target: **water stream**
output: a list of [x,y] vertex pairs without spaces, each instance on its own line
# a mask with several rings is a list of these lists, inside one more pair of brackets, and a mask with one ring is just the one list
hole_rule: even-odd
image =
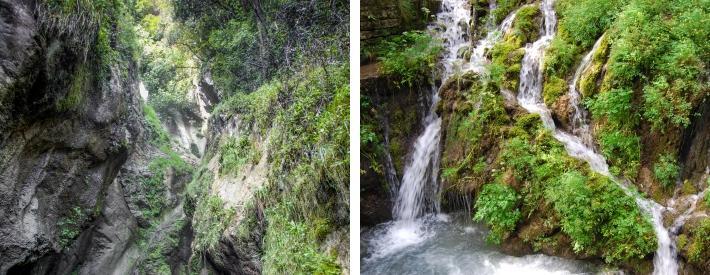
[[[496,247],[485,244],[485,227],[472,221],[467,214],[454,214],[455,218],[439,213],[439,188],[438,179],[441,121],[435,111],[438,100],[438,88],[432,86],[428,111],[423,120],[424,130],[415,141],[410,160],[405,167],[393,210],[395,220],[362,231],[362,242],[363,274],[512,274],[516,273],[537,274],[570,274],[595,272],[596,267],[588,263],[541,255],[518,257],[508,256],[498,251]],[[481,70],[486,65],[485,51],[493,46],[512,25],[515,13],[510,14],[499,26],[487,25],[488,33],[473,49],[471,61],[460,59],[457,55],[460,49],[470,45],[470,7],[467,0],[444,0],[436,23],[429,29],[445,44],[440,64],[443,80],[463,69],[470,70]],[[490,6],[495,9],[494,1]]]
[[[586,161],[594,171],[611,177],[629,195],[634,197],[639,207],[649,215],[658,240],[658,247],[654,259],[654,274],[677,274],[678,266],[675,257],[675,248],[668,231],[663,225],[662,212],[666,209],[653,201],[634,194],[625,182],[610,175],[605,159],[579,137],[557,129],[551,116],[550,111],[541,99],[542,85],[543,80],[541,63],[544,51],[554,36],[556,29],[556,16],[553,6],[552,0],[543,0],[540,7],[544,17],[544,24],[541,31],[542,36],[535,42],[526,46],[521,68],[519,93],[517,98],[520,105],[529,112],[539,114],[545,127],[553,131],[555,138],[563,144],[570,155],[576,158]],[[589,129],[580,108],[574,107],[575,112],[572,116],[580,119],[578,129]],[[584,68],[580,68],[577,72],[571,86],[570,92],[576,93],[576,84]],[[586,67],[591,57],[591,53],[585,57],[586,61],[582,62],[581,67]],[[578,94],[574,95],[578,98]]]

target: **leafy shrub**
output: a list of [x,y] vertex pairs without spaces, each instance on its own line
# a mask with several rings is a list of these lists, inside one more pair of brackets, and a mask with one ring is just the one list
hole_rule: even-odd
[[561,217],[562,230],[570,236],[573,242],[573,247],[576,253],[585,252],[601,252],[606,262],[611,263],[628,261],[634,258],[643,258],[656,250],[655,234],[651,225],[641,213],[633,198],[624,194],[622,190],[607,178],[598,175],[588,178],[576,172],[568,172],[559,177],[557,183],[548,186],[545,190],[545,198],[552,203],[555,209]]
[[562,230],[570,236],[573,242],[573,249],[577,254],[593,246],[595,239],[595,231],[598,225],[593,209],[591,208],[593,196],[592,191],[587,185],[587,178],[578,172],[569,172],[562,175],[555,184],[545,189],[545,198],[554,205],[555,210],[561,215]]
[[701,263],[705,261],[710,253],[710,249],[707,248],[710,247],[710,218],[704,218],[699,224],[699,225],[691,230],[693,237],[688,250],[689,261],[695,263]]
[[559,30],[557,35],[556,35],[545,50],[544,61],[544,73],[546,77],[556,76],[560,78],[568,73],[571,67],[575,64],[579,49],[576,45],[569,42],[565,37],[564,30]]
[[680,173],[680,168],[677,163],[675,157],[669,154],[665,154],[660,156],[659,160],[654,164],[653,170],[655,178],[660,182],[667,188],[672,186]]
[[614,89],[609,91],[600,93],[585,102],[586,105],[592,113],[593,118],[598,119],[606,119],[607,122],[615,126],[625,125],[628,127],[632,127],[638,123],[638,119],[634,111],[632,102],[633,100],[633,91],[629,89]]
[[521,213],[518,207],[520,197],[514,189],[506,185],[498,183],[492,183],[484,186],[475,203],[476,213],[473,218],[476,221],[483,221],[491,228],[491,232],[487,237],[487,241],[497,244],[500,244],[515,227],[518,221],[521,217]]
[[630,134],[622,131],[604,131],[599,134],[599,141],[602,152],[612,166],[610,170],[613,174],[620,175],[622,174],[632,178],[634,177],[640,164],[641,144],[640,138],[634,134]]
[[583,0],[579,1],[571,0],[563,0],[561,1],[556,1],[556,8],[559,12],[559,22],[560,28],[566,30],[567,34],[573,43],[584,48],[590,47],[593,43],[601,34],[605,30],[613,23],[618,13],[627,1],[617,0]]
[[412,86],[415,81],[426,78],[432,70],[436,64],[436,59],[442,49],[441,42],[433,38],[430,34],[418,31],[411,31],[395,37],[383,42],[380,46],[380,52],[381,69],[384,74],[395,76],[401,79],[396,82],[400,85]]
[[683,127],[689,126],[690,120],[691,104],[678,95],[677,90],[671,88],[665,77],[661,76],[656,79],[652,84],[644,87],[644,110],[643,114],[644,118],[651,122],[654,130],[658,130],[664,133],[666,125],[673,125]]

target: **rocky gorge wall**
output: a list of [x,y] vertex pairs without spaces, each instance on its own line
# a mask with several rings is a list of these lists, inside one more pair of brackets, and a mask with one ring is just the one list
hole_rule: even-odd
[[45,7],[34,1],[0,1],[0,59],[4,61],[0,67],[0,185],[2,204],[2,218],[0,248],[0,273],[33,273],[67,272],[73,259],[64,262],[58,261],[64,247],[83,252],[84,246],[71,240],[81,231],[101,221],[100,214],[115,187],[112,183],[141,134],[139,103],[134,65],[129,60],[112,66],[104,78],[88,73],[99,67],[92,55],[87,55],[89,45],[82,45],[82,39],[94,39],[94,37],[76,37],[77,33],[66,32],[51,24],[37,13]]
[[[99,26],[79,8],[76,13],[66,13],[44,2],[32,1],[0,1],[0,84],[0,188],[3,202],[0,214],[5,222],[0,227],[0,274],[80,274],[148,272],[177,272],[190,254],[179,248],[189,247],[190,227],[178,221],[182,219],[182,191],[191,176],[185,169],[184,161],[196,162],[193,157],[177,155],[170,150],[170,142],[157,121],[146,121],[143,103],[139,94],[137,66],[131,55],[121,50],[126,46],[117,36],[106,42],[112,54],[109,62],[106,53],[96,49],[102,44],[99,32],[91,31]],[[103,21],[112,28],[120,28],[115,21]],[[170,246],[163,245],[170,240],[180,242]]]

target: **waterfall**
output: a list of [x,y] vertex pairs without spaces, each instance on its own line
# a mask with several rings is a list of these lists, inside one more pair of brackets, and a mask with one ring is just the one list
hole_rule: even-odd
[[[439,100],[438,95],[438,88],[431,86],[429,98],[429,106],[423,120],[424,131],[415,141],[411,157],[404,170],[402,181],[395,202],[393,212],[395,220],[411,220],[419,217],[426,213],[439,212],[439,205],[438,201],[439,189],[438,179],[441,121],[436,112],[436,106]],[[454,66],[461,63],[457,56],[459,50],[468,44],[469,35],[470,9],[467,0],[443,0],[442,5],[442,10],[437,16],[437,22],[434,26],[447,26],[443,31],[432,26],[430,30],[443,42],[443,51],[440,64],[443,69],[442,77],[444,81],[458,69]]]
[[[623,181],[611,177],[605,159],[588,146],[577,136],[562,131],[556,128],[555,124],[551,117],[550,111],[541,99],[542,83],[543,79],[541,62],[545,49],[555,35],[556,21],[556,16],[553,6],[552,0],[543,0],[540,7],[544,17],[544,24],[541,31],[542,35],[539,39],[525,48],[525,55],[522,61],[518,99],[519,104],[529,112],[539,114],[545,127],[553,131],[555,138],[563,144],[570,155],[578,159],[586,161],[594,171],[610,177],[629,195],[635,197],[636,203],[651,219],[658,241],[658,247],[654,259],[654,274],[677,274],[677,263],[675,259],[675,249],[668,232],[664,226],[662,214],[664,207],[651,200],[645,199],[633,194]],[[581,125],[577,128],[589,127],[579,113]],[[576,86],[572,92],[576,93],[577,74],[571,86]],[[588,66],[583,61],[581,67]],[[579,71],[585,69],[581,68],[577,72],[581,75]]]
[[595,52],[596,52],[605,36],[603,34],[595,43],[591,50],[585,55],[575,73],[568,89],[569,104],[573,109],[570,118],[571,126],[571,130],[573,134],[581,138],[582,142],[589,147],[594,147],[594,142],[587,119],[587,114],[586,110],[580,107],[580,95],[577,88],[578,82],[584,72],[588,69],[591,64],[592,58]]
[[[478,41],[475,47],[472,51],[471,57],[467,67],[467,69],[477,72],[483,72],[486,66],[489,62],[485,55],[487,51],[493,48],[493,47],[505,34],[510,29],[515,18],[516,12],[512,12],[504,19],[498,27],[494,27],[494,17],[489,15],[486,24],[487,32],[486,37]],[[495,1],[491,1],[489,14],[492,15],[492,11],[496,8]]]

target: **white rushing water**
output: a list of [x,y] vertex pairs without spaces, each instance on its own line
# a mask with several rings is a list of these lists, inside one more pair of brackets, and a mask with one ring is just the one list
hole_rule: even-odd
[[[581,139],[577,136],[558,130],[551,116],[550,111],[541,99],[542,85],[542,66],[541,62],[546,48],[554,36],[556,28],[556,16],[553,6],[552,0],[543,0],[540,7],[544,17],[544,25],[541,31],[542,35],[537,41],[526,46],[520,74],[520,84],[518,98],[519,104],[529,112],[539,114],[545,127],[553,131],[555,138],[563,144],[570,155],[576,158],[586,161],[594,171],[611,177],[604,157],[597,153]],[[658,247],[654,259],[654,274],[677,274],[677,263],[675,257],[675,248],[668,231],[663,225],[663,215],[664,207],[651,200],[646,199],[634,194],[627,185],[620,180],[612,177],[627,194],[634,197],[639,207],[650,216],[658,241]],[[577,105],[574,110],[581,113],[572,115],[580,117],[578,129],[589,129],[587,123]],[[573,81],[571,92],[576,93],[576,83],[584,68],[578,70]],[[582,62],[581,67],[587,67],[589,60]],[[591,59],[590,53],[585,59]]]
[[369,253],[370,257],[364,259],[361,274],[499,274],[503,275],[518,274],[596,274],[602,272],[597,266],[591,263],[538,254],[519,257],[507,255],[484,241],[488,231],[484,225],[472,221],[469,214],[461,212],[449,215],[441,214],[431,214],[420,218],[422,233],[427,233],[426,238],[422,239],[406,230],[400,231],[403,235],[400,242],[394,242],[382,243],[381,235],[391,234],[394,228],[401,229],[401,224],[395,221],[378,225],[374,228],[362,234],[362,241],[365,246],[365,253]]
[[[503,20],[499,26],[495,26],[495,20],[493,16],[487,17],[486,28],[487,32],[486,37],[478,41],[476,45],[471,52],[471,57],[467,66],[465,67],[469,70],[480,73],[484,71],[489,62],[485,55],[511,28],[517,12],[512,12]],[[494,10],[496,7],[495,1],[491,1],[489,6],[490,10]]]

